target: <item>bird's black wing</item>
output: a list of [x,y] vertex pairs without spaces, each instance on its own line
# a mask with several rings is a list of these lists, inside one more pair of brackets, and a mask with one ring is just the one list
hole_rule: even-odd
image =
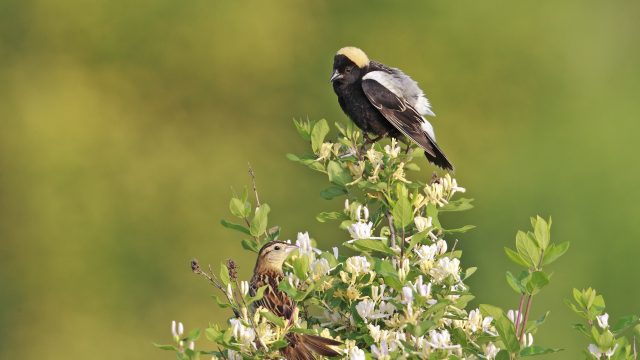
[[393,92],[375,80],[365,78],[362,82],[362,87],[365,94],[371,103],[392,125],[419,145],[424,151],[429,161],[444,169],[453,170],[453,167],[435,141],[421,126],[426,120],[404,99],[398,96]]

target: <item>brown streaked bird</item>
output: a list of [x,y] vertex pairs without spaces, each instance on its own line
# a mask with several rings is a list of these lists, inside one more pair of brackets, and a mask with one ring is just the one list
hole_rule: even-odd
[[[428,100],[416,82],[399,69],[390,67],[370,59],[361,49],[354,47],[344,47],[338,51],[334,57],[333,73],[330,79],[342,109],[353,122],[363,131],[366,143],[373,143],[386,136],[402,139],[406,136],[422,148],[428,161],[444,169],[453,170],[453,166],[436,143],[433,127],[423,116],[435,116]],[[368,134],[374,134],[376,138],[369,138]]]
[[[250,295],[254,297],[258,289],[266,285],[263,298],[255,302],[255,306],[262,306],[277,315],[286,319],[291,319],[297,303],[277,287],[284,277],[282,266],[288,256],[297,246],[278,241],[271,241],[263,246],[259,252],[250,286]],[[316,359],[315,354],[331,357],[342,355],[339,351],[330,347],[342,345],[339,341],[319,336],[294,333],[285,335],[289,345],[281,350],[282,356],[289,360],[311,360]]]

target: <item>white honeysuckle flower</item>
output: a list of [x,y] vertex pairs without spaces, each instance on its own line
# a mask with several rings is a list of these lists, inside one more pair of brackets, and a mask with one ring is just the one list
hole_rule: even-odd
[[360,349],[356,346],[355,346],[349,350],[348,355],[348,359],[351,360],[364,360],[366,359],[364,351]]
[[414,219],[414,223],[419,233],[427,229],[432,227],[432,218],[430,217],[426,217],[416,216]]
[[309,236],[308,232],[298,232],[296,242],[300,255],[310,255],[313,259],[313,253],[321,254],[320,250],[312,247],[311,240]]
[[445,328],[441,331],[433,330],[429,331],[429,337],[428,342],[431,347],[438,349],[450,349],[459,347],[459,345],[452,345],[449,332]]
[[378,167],[382,165],[382,161],[383,153],[376,151],[373,147],[368,150],[367,149],[366,156],[367,158],[371,163],[374,167]]
[[344,209],[345,211],[349,211],[350,210],[350,206],[349,199],[345,199],[344,205]]
[[243,358],[241,354],[233,350],[229,349],[227,352],[227,358],[230,360],[243,360]]
[[173,320],[171,324],[171,332],[174,338],[179,338],[179,336],[176,329],[177,324],[175,320]]
[[413,302],[414,296],[412,287],[408,286],[404,286],[402,289],[402,293],[403,297],[402,303],[407,304]]
[[249,285],[248,281],[241,281],[240,284],[241,292],[243,296],[247,296],[249,292]]
[[361,318],[366,322],[367,322],[369,318],[373,315],[375,306],[375,304],[372,300],[368,299],[365,299],[361,301],[356,305],[356,310]]
[[256,345],[253,342],[256,336],[255,332],[253,328],[244,326],[240,319],[233,318],[228,321],[231,325],[232,332],[234,337],[241,347],[247,349]]
[[446,241],[445,241],[441,239],[437,240],[436,243],[435,242],[436,248],[439,254],[442,255],[447,252],[447,245]]
[[364,256],[352,256],[346,260],[345,265],[346,271],[350,273],[355,276],[359,276],[359,275],[368,273],[370,270],[370,264]]
[[317,158],[318,162],[320,160],[328,159],[330,156],[333,150],[333,145],[335,144],[328,142],[322,144],[319,150],[319,157]]
[[435,260],[435,256],[440,252],[435,244],[433,245],[418,245],[414,250],[414,251],[419,258],[424,261],[433,261]]
[[316,260],[312,263],[310,267],[311,267],[313,273],[316,277],[320,277],[329,273],[330,269],[330,266],[328,260],[327,260],[323,258]]
[[489,360],[494,360],[497,355],[500,349],[498,347],[497,348],[493,342],[489,342],[489,343],[485,345],[484,351],[485,357]]
[[286,277],[288,282],[292,287],[296,288],[298,287],[300,283],[300,279],[293,273],[288,273]]
[[474,309],[469,312],[468,317],[467,324],[472,333],[479,331],[490,333],[490,326],[493,319],[492,317],[487,317],[483,319],[479,309]]
[[422,275],[419,275],[414,286],[415,289],[418,294],[422,297],[429,297],[431,294],[431,283],[426,284],[423,284],[423,279]]
[[391,316],[396,310],[396,308],[393,304],[389,302],[381,301],[379,305],[379,308],[378,312],[374,315],[374,317],[379,318],[385,318]]
[[596,357],[596,358],[601,359],[602,355],[604,355],[609,359],[615,352],[617,350],[618,344],[617,344],[612,348],[603,351],[595,344],[589,344],[588,349],[590,353]]
[[511,309],[507,311],[507,316],[510,321],[518,328],[523,321],[522,316],[519,320],[519,324],[515,322],[518,320],[518,316],[519,312],[518,310],[511,310]]
[[600,328],[605,329],[609,327],[608,320],[609,316],[608,313],[604,313],[603,315],[597,316],[596,317],[597,322]]
[[444,258],[439,259],[435,266],[430,269],[429,273],[433,279],[436,283],[440,283],[450,276],[452,277],[454,281],[459,282],[460,280],[460,263],[459,259],[455,258],[452,259],[447,257],[442,257]]
[[372,235],[372,231],[373,223],[371,222],[366,223],[358,221],[349,226],[348,230],[352,238],[351,240],[346,243],[351,243],[356,240],[363,239],[369,239],[373,238]]
[[178,322],[177,334],[179,337],[183,335],[184,333],[184,326],[182,322]]
[[229,284],[231,283],[227,284],[226,294],[229,299],[233,298],[233,290],[231,284]]
[[533,341],[534,341],[533,337],[531,333],[526,333],[522,338],[521,342],[523,347],[529,347],[533,345]]
[[458,186],[457,182],[455,178],[451,178],[450,174],[447,173],[442,179],[444,190],[448,193],[450,197],[456,193],[457,192],[463,193],[466,192],[466,189]]
[[374,342],[380,342],[381,334],[380,327],[379,325],[369,324],[368,323],[367,327],[369,331],[369,335],[372,337]]
[[332,250],[333,250],[333,254],[336,260],[338,259],[339,255],[339,249],[337,247],[333,247]]
[[384,340],[383,342],[381,342],[379,347],[375,345],[375,344],[371,346],[371,352],[374,357],[375,358],[381,360],[390,360],[391,358],[388,345]]
[[397,140],[394,138],[391,139],[391,144],[389,145],[384,146],[385,153],[391,157],[392,158],[396,158],[400,152],[401,150],[400,146],[397,145]]
[[404,169],[405,163],[401,162],[398,166],[394,173],[392,174],[392,178],[399,181],[409,184],[412,182],[408,180],[407,181]]
[[193,351],[195,350],[195,342],[193,341],[191,341],[188,346],[189,349]]

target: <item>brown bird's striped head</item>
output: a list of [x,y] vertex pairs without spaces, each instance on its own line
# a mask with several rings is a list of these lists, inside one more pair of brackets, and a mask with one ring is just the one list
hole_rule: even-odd
[[292,251],[298,248],[296,245],[289,244],[279,241],[271,241],[263,246],[260,250],[256,264],[255,271],[264,271],[269,270],[282,272],[282,265]]

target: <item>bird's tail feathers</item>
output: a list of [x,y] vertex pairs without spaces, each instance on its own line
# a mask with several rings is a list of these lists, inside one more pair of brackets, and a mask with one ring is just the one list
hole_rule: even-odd
[[335,340],[314,335],[291,333],[286,336],[289,343],[287,347],[282,350],[282,355],[288,360],[316,360],[314,353],[320,355],[330,357],[340,356],[343,354],[335,349],[331,348],[331,346],[338,346],[343,344]]

